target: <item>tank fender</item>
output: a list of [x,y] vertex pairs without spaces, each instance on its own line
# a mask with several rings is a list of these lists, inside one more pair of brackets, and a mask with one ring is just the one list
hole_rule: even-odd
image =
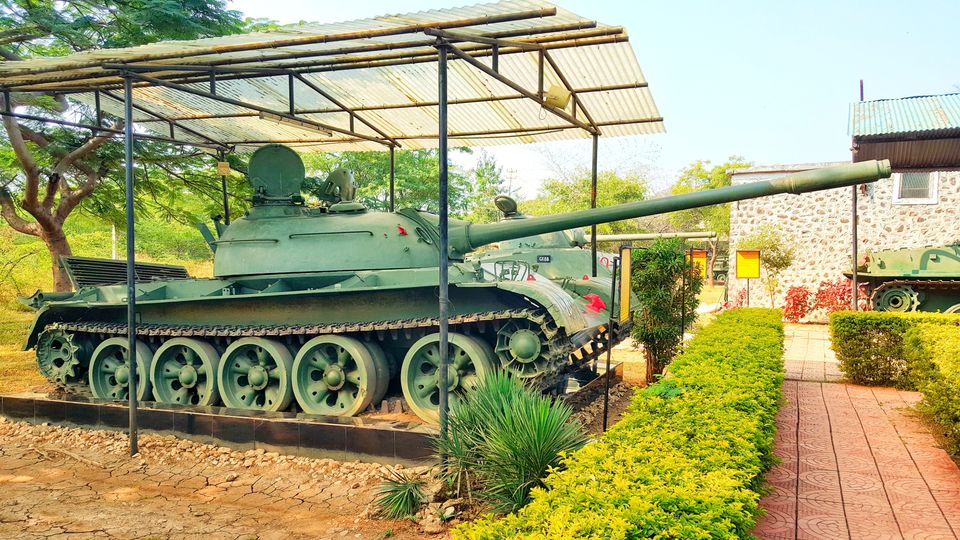
[[497,288],[527,297],[544,307],[554,320],[559,328],[564,329],[569,336],[579,332],[592,325],[585,318],[583,312],[583,302],[574,298],[553,282],[545,278],[535,281],[501,281],[496,283]]

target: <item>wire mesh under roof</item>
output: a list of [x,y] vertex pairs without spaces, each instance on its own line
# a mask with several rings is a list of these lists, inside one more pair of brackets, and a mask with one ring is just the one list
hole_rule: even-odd
[[[273,31],[187,41],[170,41],[135,47],[89,51],[66,56],[0,63],[0,88],[12,92],[42,91],[63,93],[117,117],[123,117],[123,75],[133,76],[134,117],[138,132],[167,137],[186,143],[247,151],[265,143],[281,142],[303,151],[383,150],[393,143],[410,150],[438,146],[438,37],[454,46],[448,64],[448,132],[453,146],[477,146],[555,141],[588,137],[595,131],[606,137],[662,133],[663,123],[623,27],[600,24],[545,2],[533,0],[506,0],[501,2],[328,24],[306,24]],[[563,109],[543,104],[543,96],[553,89],[566,89],[572,97]]]

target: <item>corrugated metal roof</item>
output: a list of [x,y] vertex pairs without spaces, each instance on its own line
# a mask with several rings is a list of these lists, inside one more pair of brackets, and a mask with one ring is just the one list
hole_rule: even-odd
[[960,130],[960,93],[910,97],[904,98],[857,102],[851,104],[849,118],[849,133],[854,137],[880,136],[931,131]]
[[[575,93],[579,106],[569,105],[564,111],[584,123],[587,112],[605,137],[659,133],[665,128],[638,62],[622,28],[596,23],[540,0],[506,0],[502,2],[329,24],[307,24],[269,32],[83,52],[69,56],[0,63],[0,85],[15,91],[74,91],[73,97],[93,106],[95,89],[100,91],[102,110],[122,118],[122,72],[115,64],[150,66],[149,76],[173,81],[198,91],[209,91],[208,73],[160,67],[174,65],[217,70],[216,94],[285,113],[289,111],[288,73],[296,71],[294,98],[295,116],[350,131],[352,117],[335,103],[355,110],[352,132],[367,137],[396,139],[404,149],[436,147],[438,132],[436,38],[423,32],[428,27],[462,34],[544,46]],[[336,133],[330,137],[313,130],[262,119],[257,111],[165,86],[136,83],[133,102],[151,112],[135,112],[138,129],[168,137],[171,125],[157,116],[176,121],[176,139],[201,144],[207,138],[245,151],[266,142],[283,142],[306,151],[383,150],[382,143]],[[587,137],[591,134],[545,109],[541,104],[464,61],[453,57],[448,61],[449,132],[452,145],[471,146],[553,141]],[[498,72],[531,93],[538,90],[539,51],[500,47]],[[489,67],[491,45],[463,39],[455,44]],[[240,79],[225,69],[283,69],[282,73]],[[565,84],[549,63],[544,69],[544,89]],[[328,93],[329,100],[311,85]]]

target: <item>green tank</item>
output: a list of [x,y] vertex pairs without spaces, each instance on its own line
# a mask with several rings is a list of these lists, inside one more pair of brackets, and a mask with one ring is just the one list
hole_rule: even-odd
[[857,269],[858,282],[867,283],[871,291],[870,301],[874,310],[881,311],[909,312],[914,311],[960,313],[960,243],[952,245],[875,251],[866,253]]
[[[295,410],[318,415],[356,415],[391,392],[402,394],[410,408],[427,422],[438,418],[438,216],[421,211],[373,212],[354,200],[352,176],[338,170],[322,183],[312,179],[316,201],[300,193],[306,178],[303,163],[295,152],[278,144],[260,148],[251,159],[247,176],[253,187],[252,208],[210,241],[215,251],[213,279],[141,277],[136,286],[137,345],[134,356],[140,376],[133,386],[140,399],[190,406],[222,404],[230,409]],[[795,193],[860,184],[890,175],[887,162],[864,162],[757,183],[565,214],[486,224],[449,220],[449,355],[451,366],[446,384],[453,403],[488,371],[502,368],[546,390],[560,383],[574,352],[605,335],[611,305],[571,293],[518,261],[466,261],[464,257],[484,245],[594,224],[781,193]],[[24,301],[38,310],[24,348],[36,348],[39,369],[52,381],[77,390],[89,389],[95,398],[125,400],[131,386],[126,338],[126,283],[83,286],[71,294],[36,294]]]

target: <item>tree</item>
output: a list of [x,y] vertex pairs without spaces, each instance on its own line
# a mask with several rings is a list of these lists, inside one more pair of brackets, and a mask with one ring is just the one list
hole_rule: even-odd
[[[522,204],[521,209],[524,213],[534,215],[545,215],[565,213],[590,208],[591,192],[591,180],[589,171],[584,170],[569,179],[551,179],[545,180],[538,193],[537,197]],[[620,175],[612,171],[603,171],[598,174],[597,206],[602,207],[645,199],[648,193],[647,183],[637,174]],[[638,228],[636,220],[626,220],[617,222],[598,225],[598,231],[602,233],[615,233],[636,232]]]
[[775,296],[780,287],[779,278],[783,271],[791,266],[795,257],[796,250],[791,238],[786,238],[783,233],[770,224],[763,224],[752,234],[739,240],[737,244],[737,249],[754,249],[760,251],[760,263],[764,274],[761,280],[769,293],[771,309],[775,304]]
[[639,308],[635,313],[632,337],[643,344],[646,363],[647,382],[652,383],[656,375],[660,374],[675,354],[682,341],[684,332],[695,321],[699,295],[703,282],[700,274],[687,259],[682,241],[678,239],[660,239],[647,248],[633,251],[631,285],[639,300]]
[[[6,137],[0,152],[4,156],[0,192],[0,213],[6,223],[19,232],[39,237],[43,240],[53,259],[54,286],[57,291],[69,290],[69,281],[56,262],[59,256],[73,254],[63,227],[68,216],[103,185],[103,180],[118,169],[119,144],[109,132],[87,134],[80,130],[49,126],[35,122],[22,122],[4,115],[3,124]],[[165,39],[190,39],[236,33],[243,27],[239,12],[226,10],[223,0],[90,0],[65,2],[54,0],[8,0],[0,4],[0,56],[9,61],[19,61],[36,55],[51,56],[107,47],[133,46]],[[95,124],[95,115],[88,107],[56,94],[36,95],[14,93],[8,106],[33,114],[41,113],[82,118],[83,123]],[[110,123],[113,129],[121,129],[122,121],[114,118]]]
[[502,167],[497,164],[495,158],[491,155],[481,151],[477,164],[472,172],[472,183],[466,203],[468,210],[466,217],[469,221],[477,223],[488,223],[498,221],[499,213],[494,204],[494,198],[505,191],[503,184]]
[[[370,209],[384,211],[389,210],[389,152],[368,151],[362,152],[321,153],[305,155],[304,159],[308,174],[323,178],[338,167],[352,171],[358,187],[357,198]],[[411,207],[438,213],[439,169],[439,152],[434,149],[421,150],[399,150],[395,152],[395,208]],[[450,215],[462,215],[467,209],[470,184],[467,175],[460,169],[451,165],[448,170],[448,202]]]
[[[730,224],[730,204],[723,204],[674,212],[669,215],[671,223],[681,231],[700,230],[716,231],[719,235],[714,239],[709,241],[710,247],[707,276],[707,284],[713,287],[714,281],[712,269],[716,260],[718,244],[725,237],[729,236]],[[740,156],[730,156],[725,163],[711,167],[709,160],[699,160],[692,163],[682,171],[679,177],[671,188],[671,194],[678,195],[709,189],[731,186],[731,176],[727,171],[752,166]]]

